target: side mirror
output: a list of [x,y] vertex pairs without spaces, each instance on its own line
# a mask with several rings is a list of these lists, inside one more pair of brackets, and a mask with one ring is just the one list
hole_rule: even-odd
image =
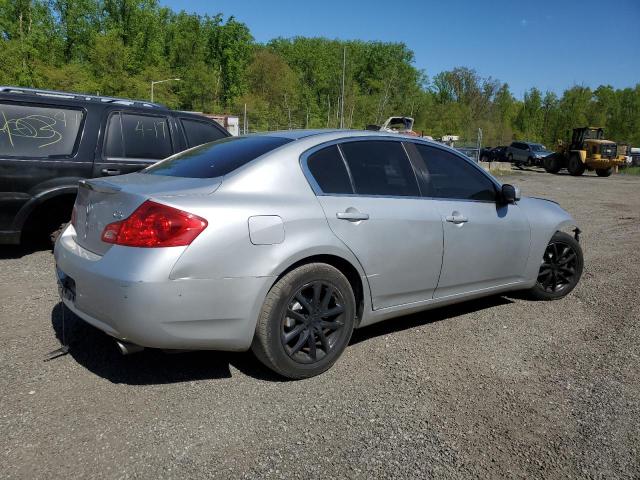
[[508,204],[512,204],[520,200],[521,197],[519,188],[515,186],[508,184],[503,184],[501,190],[501,194],[503,202]]

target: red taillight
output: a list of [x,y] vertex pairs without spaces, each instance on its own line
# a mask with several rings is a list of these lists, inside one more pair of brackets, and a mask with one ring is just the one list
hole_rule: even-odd
[[109,224],[105,228],[101,237],[104,242],[119,245],[150,248],[155,247],[187,246],[209,225],[205,219],[181,210],[148,200],[141,205],[127,219]]

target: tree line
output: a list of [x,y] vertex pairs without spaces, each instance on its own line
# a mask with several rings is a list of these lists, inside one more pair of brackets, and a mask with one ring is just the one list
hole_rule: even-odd
[[[265,43],[257,43],[246,25],[232,17],[175,12],[153,0],[0,0],[0,84],[38,87],[141,99],[149,99],[151,81],[177,77],[182,80],[156,85],[155,100],[175,109],[242,114],[246,105],[250,130],[339,127],[342,110],[346,128],[362,128],[369,124],[378,124],[391,115],[414,116],[416,130],[435,137],[453,133],[472,140],[478,128],[483,128],[485,145],[507,144],[514,139],[538,141],[550,146],[576,126],[593,125],[605,127],[608,138],[640,146],[640,85],[619,90],[604,84],[595,89],[579,85],[566,89],[561,96],[532,87],[518,100],[505,83],[463,67],[429,76],[414,66],[414,54],[404,43],[344,41],[321,38],[277,38]],[[344,106],[340,104],[344,52],[346,57]]]

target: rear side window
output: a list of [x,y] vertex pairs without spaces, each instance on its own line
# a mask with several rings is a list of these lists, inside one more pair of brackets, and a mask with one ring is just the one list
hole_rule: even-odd
[[186,135],[188,146],[192,147],[211,142],[226,137],[220,130],[213,125],[207,122],[182,118],[180,120]]
[[162,116],[141,115],[117,112],[111,115],[108,122],[104,151],[104,157],[113,157],[157,160],[166,158],[173,153],[170,132],[167,118]]
[[84,111],[74,109],[4,103],[0,103],[0,157],[22,157],[43,158],[65,156],[72,156],[83,121]]
[[495,201],[495,187],[492,181],[485,175],[467,161],[451,153],[441,149],[415,143],[416,150],[423,161],[427,171],[423,178],[426,183],[425,196],[440,198],[471,200]]
[[291,141],[285,138],[258,135],[245,137],[229,137],[185,151],[165,161],[156,164],[144,170],[145,173],[160,175],[193,178],[211,178],[226,175],[254,159]]
[[351,194],[353,193],[348,173],[344,163],[336,145],[333,145],[314,153],[308,157],[307,164],[309,170],[322,192],[328,194]]
[[340,144],[353,180],[356,193],[361,195],[416,196],[420,195],[415,174],[407,156],[400,142],[390,141],[359,141]]
[[124,141],[124,146],[125,156],[129,158],[160,159],[166,158],[172,154],[172,148],[168,122],[166,117],[162,117],[122,113],[122,129]]

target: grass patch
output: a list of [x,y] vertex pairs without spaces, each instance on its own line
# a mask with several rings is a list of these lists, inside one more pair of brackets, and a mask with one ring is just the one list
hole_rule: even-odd
[[640,175],[640,166],[631,166],[633,167],[628,167],[623,169],[619,169],[619,173],[621,174],[628,175]]

